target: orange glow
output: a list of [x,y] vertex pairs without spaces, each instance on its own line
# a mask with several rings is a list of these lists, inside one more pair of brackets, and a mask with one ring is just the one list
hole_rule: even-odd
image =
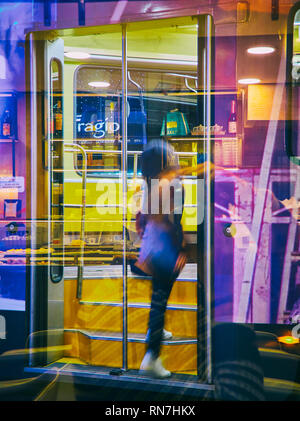
[[283,337],[279,337],[278,340],[279,342],[290,345],[297,344],[299,343],[299,339],[295,338],[292,336],[281,336]]

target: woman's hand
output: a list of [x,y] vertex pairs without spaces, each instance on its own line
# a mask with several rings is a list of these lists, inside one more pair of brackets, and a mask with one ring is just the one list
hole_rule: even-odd
[[174,272],[176,272],[180,273],[183,269],[186,263],[187,258],[185,253],[181,252],[178,257],[174,268]]

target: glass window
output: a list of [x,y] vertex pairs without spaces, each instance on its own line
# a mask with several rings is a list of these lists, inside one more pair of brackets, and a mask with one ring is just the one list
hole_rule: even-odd
[[[83,66],[78,68],[75,78],[75,88],[76,92],[75,101],[74,136],[78,144],[87,150],[87,164],[88,176],[96,176],[105,172],[109,175],[113,175],[120,170],[121,162],[120,156],[121,144],[122,122],[121,114],[122,106],[122,80],[121,69],[114,69],[95,66]],[[73,155],[75,160],[74,165],[79,171],[82,170],[82,154],[78,153]]]
[[[291,323],[293,315],[299,314],[299,273],[297,266],[299,239],[299,229],[297,225],[300,186],[299,165],[299,105],[300,55],[299,32],[300,16],[299,11],[293,16],[290,46],[286,56],[285,39],[277,34],[260,35],[254,22],[247,36],[216,38],[216,78],[215,123],[219,123],[227,114],[229,131],[230,102],[234,99],[229,97],[226,104],[221,92],[228,81],[225,76],[226,68],[218,65],[226,59],[237,65],[229,84],[237,90],[237,139],[222,139],[219,145],[215,141],[215,162],[218,166],[215,173],[215,216],[214,235],[215,245],[214,254],[215,262],[214,285],[215,299],[214,312],[216,321],[247,323],[269,326],[278,324]],[[229,151],[234,157],[236,142],[240,147],[238,164],[225,165]],[[285,84],[286,72],[286,60],[288,60],[287,89]]]
[[[63,222],[64,217],[63,202],[63,188],[64,184],[63,165],[63,108],[62,79],[63,75],[62,70],[62,65],[60,61],[56,59],[52,59],[50,65],[50,86],[51,92],[50,99],[50,112],[49,139],[52,151],[50,160],[51,206],[51,233],[50,242],[53,249],[62,247],[62,241],[64,229]],[[52,255],[51,264],[51,278],[53,282],[57,282],[61,281],[63,274],[63,266],[56,264],[55,260]]]
[[[182,143],[183,138],[192,134],[197,135],[198,124],[197,99],[195,92],[196,78],[195,74],[176,73],[171,71],[149,71],[143,70],[128,70],[128,118],[127,122],[128,152],[128,173],[129,177],[135,173],[141,175],[140,170],[139,153],[150,140],[164,136],[168,137],[178,151],[185,152],[197,151],[190,138],[188,143]],[[75,79],[76,93],[75,101],[74,136],[78,144],[89,150],[87,167],[89,176],[96,176],[105,173],[112,176],[120,170],[121,166],[120,153],[100,153],[104,150],[111,151],[120,151],[122,124],[121,114],[122,102],[121,69],[109,69],[102,66],[82,66],[77,70]],[[76,153],[74,165],[80,172],[82,168],[82,154]],[[186,166],[192,165],[192,158],[187,155],[181,158],[181,165]]]

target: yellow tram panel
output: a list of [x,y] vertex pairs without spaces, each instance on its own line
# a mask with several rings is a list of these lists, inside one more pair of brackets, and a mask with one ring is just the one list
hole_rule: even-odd
[[[123,208],[122,204],[123,200],[122,183],[118,180],[105,180],[101,179],[96,182],[88,182],[86,190],[85,227],[85,231],[90,232],[109,231],[118,232],[122,232],[123,218]],[[82,217],[82,187],[76,180],[65,183],[64,190],[64,201],[65,205],[64,224],[65,232],[80,232]],[[197,200],[196,182],[192,183],[184,183],[185,197],[185,205],[183,212],[182,224],[185,231],[196,231],[197,221],[197,210],[196,206]],[[134,229],[132,223],[139,208],[140,202],[135,198],[136,190],[136,185],[129,182],[129,187],[127,193],[127,218],[128,228]]]

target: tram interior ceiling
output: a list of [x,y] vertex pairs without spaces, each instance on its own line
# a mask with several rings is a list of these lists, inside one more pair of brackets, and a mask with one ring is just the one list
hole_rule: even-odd
[[[0,181],[0,366],[14,358],[14,351],[3,346],[2,339],[10,333],[1,315],[13,310],[24,314],[25,350],[17,350],[15,355],[24,357],[26,376],[42,376],[43,382],[72,374],[79,382],[114,381],[121,376],[133,384],[138,378],[142,385],[164,385],[174,391],[184,382],[200,396],[216,397],[223,383],[217,383],[220,340],[224,345],[224,358],[248,358],[250,354],[259,362],[267,399],[271,396],[300,400],[300,263],[299,220],[300,186],[299,87],[300,49],[299,40],[300,12],[293,8],[288,20],[274,1],[266,14],[271,29],[266,34],[253,23],[253,16],[260,16],[258,11],[246,8],[248,18],[234,25],[219,24],[214,14],[88,26],[87,2],[78,2],[78,27],[53,30],[53,21],[60,8],[59,2],[49,2],[44,7],[44,30],[31,33],[26,42],[26,82],[30,91],[26,97],[11,91],[0,92],[0,148],[1,152]],[[148,185],[143,177],[142,155],[146,147],[162,141],[169,146],[180,182],[167,193],[167,209],[174,192],[181,218],[187,262],[175,281],[166,306],[161,355],[164,367],[172,373],[170,379],[155,381],[140,369],[149,339],[148,325],[152,294],[151,276],[136,268],[141,246],[137,216],[144,209]],[[248,341],[253,354],[245,352],[243,340]],[[47,399],[47,388],[36,399]]]

